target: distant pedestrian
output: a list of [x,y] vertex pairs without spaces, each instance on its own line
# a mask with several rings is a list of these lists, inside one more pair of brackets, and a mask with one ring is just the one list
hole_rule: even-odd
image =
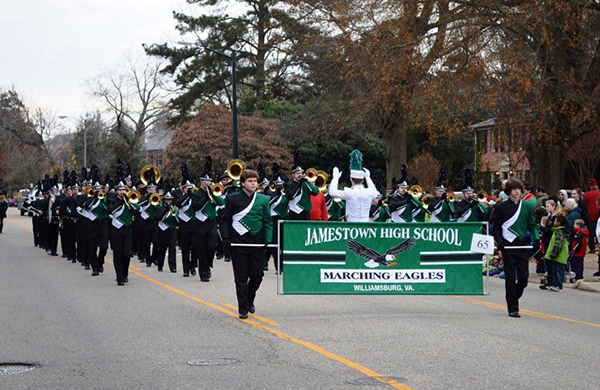
[[539,185],[536,189],[536,196],[537,200],[535,204],[535,208],[541,207],[545,207],[545,202],[548,198],[549,197],[544,188],[540,186]]
[[546,253],[545,258],[551,266],[553,273],[553,284],[547,287],[548,290],[559,292],[563,290],[563,281],[567,262],[569,254],[568,235],[565,230],[566,218],[563,216],[557,216],[554,222],[553,233],[550,243],[550,245]]
[[558,199],[561,206],[564,206],[566,201],[569,197],[566,190],[560,190],[557,194]]
[[553,270],[551,261],[545,259],[545,254],[547,253],[553,233],[554,222],[559,215],[564,217],[564,213],[560,204],[555,196],[553,196],[546,200],[545,205],[548,215],[544,218],[541,219],[541,228],[540,226],[542,244],[544,255],[544,260],[546,275],[546,281],[540,285],[540,289],[545,289],[549,286],[553,286]]
[[5,194],[0,194],[0,234],[2,234],[3,226],[3,221],[6,217],[6,212],[8,208],[8,204],[5,198]]
[[527,185],[524,187],[524,191],[523,198],[524,200],[531,203],[533,207],[536,204],[537,200],[534,194],[535,192],[535,187],[531,185]]
[[590,190],[584,193],[584,201],[588,207],[589,215],[589,222],[588,227],[590,234],[588,242],[590,253],[595,253],[596,235],[596,227],[599,217],[598,219],[599,210],[598,205],[598,201],[600,198],[600,190],[599,192],[596,179],[592,178],[590,181]]
[[581,211],[578,205],[576,199],[570,198],[565,201],[564,208],[565,212],[567,213],[566,217],[567,221],[565,228],[566,232],[568,233],[568,237],[572,237],[574,230],[574,224],[577,219],[582,219]]
[[584,220],[586,225],[590,224],[589,223],[589,211],[587,205],[584,200],[582,195],[582,191],[580,188],[577,188],[573,189],[572,194],[571,193],[572,198],[576,200],[582,216],[583,217],[580,218]]

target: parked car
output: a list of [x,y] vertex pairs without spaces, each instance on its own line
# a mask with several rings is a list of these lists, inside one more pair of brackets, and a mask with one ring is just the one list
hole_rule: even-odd
[[23,209],[23,203],[30,193],[30,189],[21,189],[18,194],[17,196],[18,200],[18,202],[17,206],[20,211],[21,216],[25,215],[27,211]]

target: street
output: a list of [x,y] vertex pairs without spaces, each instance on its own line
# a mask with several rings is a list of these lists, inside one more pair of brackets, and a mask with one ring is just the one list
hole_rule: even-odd
[[[239,321],[231,264],[216,259],[210,283],[201,283],[198,277],[183,278],[178,255],[178,273],[162,272],[132,259],[128,286],[118,287],[111,262],[105,263],[105,272],[98,277],[61,257],[51,257],[33,245],[30,218],[21,217],[13,207],[10,211],[0,238],[0,363],[35,363],[36,369],[18,374],[0,376],[0,389],[353,389],[377,386],[404,389],[598,389],[600,381],[600,294],[567,288],[561,293],[538,290],[538,284],[529,284],[521,301],[521,319],[508,318],[504,298],[504,281],[493,277],[490,296],[277,296],[276,277],[272,262],[256,298],[256,314]],[[195,366],[187,363],[195,359],[211,359],[220,365]]]

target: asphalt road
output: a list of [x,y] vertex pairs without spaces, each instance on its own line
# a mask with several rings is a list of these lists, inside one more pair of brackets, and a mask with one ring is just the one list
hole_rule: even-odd
[[[113,267],[107,263],[105,273],[97,277],[60,257],[51,257],[33,246],[28,217],[20,217],[12,208],[0,238],[0,363],[21,362],[37,364],[34,370],[20,374],[0,375],[0,389],[351,389],[381,387],[408,389],[595,389],[600,388],[600,294],[568,289],[561,293],[543,291],[530,284],[521,302],[522,319],[507,317],[502,280],[492,279],[490,296],[462,297],[428,296],[277,296],[275,271],[267,272],[256,301],[257,315],[246,321],[238,320],[231,264],[216,260],[211,283],[201,283],[198,277],[182,278],[181,268],[176,275],[132,261],[128,286],[117,287]],[[192,359],[236,359],[232,364],[211,366],[189,366]]]

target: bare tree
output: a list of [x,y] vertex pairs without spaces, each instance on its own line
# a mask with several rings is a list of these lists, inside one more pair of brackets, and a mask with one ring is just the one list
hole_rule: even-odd
[[124,67],[116,68],[107,71],[87,82],[91,95],[101,100],[106,108],[114,116],[114,122],[111,127],[112,131],[127,145],[130,156],[123,156],[127,159],[133,157],[140,152],[146,132],[158,121],[167,108],[168,92],[165,76],[160,73],[161,62],[156,59],[135,60],[128,56]]

